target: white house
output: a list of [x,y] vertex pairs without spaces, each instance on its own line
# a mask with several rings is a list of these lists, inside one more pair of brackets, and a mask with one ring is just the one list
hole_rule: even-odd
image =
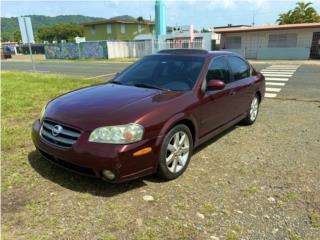
[[320,23],[307,23],[303,24],[297,24],[275,25],[251,27],[241,27],[223,28],[215,29],[215,33],[220,35],[220,48],[223,49],[236,52],[250,59],[307,59],[311,58],[316,59],[320,59]]

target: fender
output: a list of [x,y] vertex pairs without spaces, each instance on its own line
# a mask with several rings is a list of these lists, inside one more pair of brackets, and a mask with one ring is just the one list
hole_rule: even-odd
[[157,141],[161,141],[161,143],[158,144],[160,144],[162,143],[163,139],[168,131],[175,125],[179,122],[185,120],[189,121],[193,124],[194,130],[194,135],[195,133],[194,140],[195,138],[194,145],[195,145],[198,140],[198,126],[195,119],[192,115],[187,115],[184,113],[178,113],[172,117],[165,123],[160,131],[159,135],[162,137],[157,139],[159,140]]

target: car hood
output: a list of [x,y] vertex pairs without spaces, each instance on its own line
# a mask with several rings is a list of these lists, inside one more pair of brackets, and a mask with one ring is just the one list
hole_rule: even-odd
[[166,103],[181,94],[172,92],[163,92],[159,90],[112,84],[102,84],[81,89],[68,93],[57,98],[50,102],[46,108],[45,117],[46,118],[78,128],[85,130],[91,130],[96,127],[108,125],[119,125],[137,121],[142,115],[151,111],[160,105]]

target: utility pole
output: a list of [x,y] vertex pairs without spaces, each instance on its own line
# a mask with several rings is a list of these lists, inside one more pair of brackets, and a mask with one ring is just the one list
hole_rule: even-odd
[[255,13],[253,11],[253,20],[252,18],[253,22],[252,20],[252,26],[255,26]]

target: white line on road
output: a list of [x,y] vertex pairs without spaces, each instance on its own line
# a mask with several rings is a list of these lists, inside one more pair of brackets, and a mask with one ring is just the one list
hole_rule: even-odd
[[266,85],[271,86],[283,86],[286,84],[284,83],[270,82],[266,82]]
[[280,72],[287,73],[285,72],[293,73],[297,70],[290,70],[276,69],[263,69],[262,72]]
[[265,80],[268,81],[284,81],[285,82],[289,80],[289,78],[280,78],[266,77]]
[[286,74],[292,74],[296,72],[294,71],[284,71],[270,70],[264,70],[260,72],[265,73],[280,73],[283,74],[281,73]]
[[265,97],[268,98],[273,98],[277,96],[277,94],[273,93],[265,93]]
[[283,68],[288,67],[300,67],[300,65],[281,65],[275,64],[277,65],[272,65],[269,67],[279,67]]
[[279,67],[271,66],[264,69],[276,69],[291,70],[295,70],[298,68],[296,67]]
[[288,75],[292,76],[293,74],[293,72],[278,72],[274,71],[276,72],[266,71],[262,71],[261,73],[265,75],[279,74],[277,75],[281,74],[279,75]]
[[280,92],[281,90],[281,88],[266,88],[266,91],[269,92]]
[[266,77],[284,77],[288,78],[292,76],[293,75],[285,74],[275,74],[265,73],[267,74],[262,74]]
[[32,70],[28,70],[28,71],[40,73],[46,73],[51,71],[39,70],[35,70],[37,71]]
[[100,75],[87,78],[85,79],[88,80],[98,78],[107,76],[111,76],[116,74],[116,72],[114,73],[112,73]]

